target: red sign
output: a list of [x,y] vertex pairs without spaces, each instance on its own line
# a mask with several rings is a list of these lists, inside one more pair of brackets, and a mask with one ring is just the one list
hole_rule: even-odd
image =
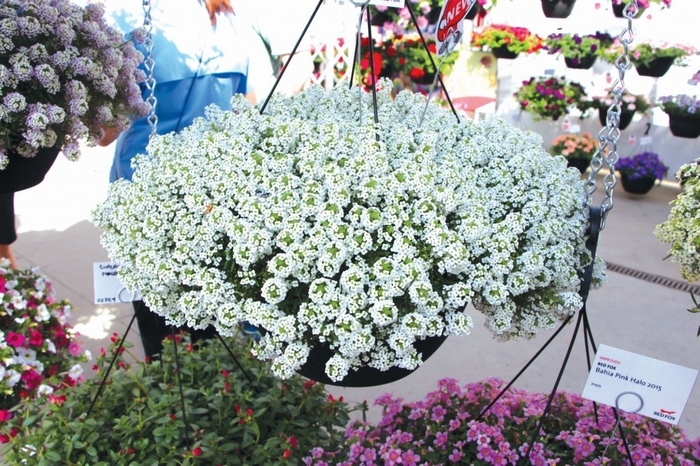
[[451,52],[460,40],[463,34],[462,22],[469,11],[475,4],[477,0],[446,0],[443,6],[437,26],[436,34],[438,49],[438,55],[442,55],[445,51]]

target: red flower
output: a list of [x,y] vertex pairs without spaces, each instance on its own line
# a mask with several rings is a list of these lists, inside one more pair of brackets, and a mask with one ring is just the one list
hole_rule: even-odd
[[0,422],[4,422],[11,419],[13,416],[13,414],[8,410],[0,409]]
[[10,438],[8,435],[4,434],[0,434],[0,442],[1,444],[5,444],[9,443],[10,439]]
[[369,61],[367,58],[363,58],[360,62],[360,66],[362,70],[366,70],[369,66]]
[[53,341],[57,349],[61,349],[66,347],[68,344],[68,340],[67,336],[65,332],[59,328],[58,327],[53,334]]
[[32,329],[31,331],[30,329],[30,340],[29,338],[30,345],[37,346],[41,346],[43,342],[43,337],[41,333],[37,331]]
[[409,72],[409,76],[413,79],[419,79],[425,76],[425,71],[422,69],[415,67],[413,67]]
[[430,52],[434,54],[438,53],[437,52],[436,45],[435,43],[429,43],[427,47]]
[[288,438],[290,445],[294,448],[298,448],[299,444],[298,441],[295,436],[292,436]]
[[56,396],[52,394],[50,395],[49,396],[49,402],[52,404],[60,406],[67,400],[66,395],[60,395]]
[[387,49],[387,55],[391,57],[395,56],[396,54],[396,50],[394,46],[393,45],[389,45]]
[[194,457],[198,457],[201,456],[202,452],[202,449],[199,447],[197,447],[192,450],[192,454]]
[[287,459],[291,457],[291,451],[288,449],[286,449],[282,456],[283,456],[284,459]]
[[21,375],[21,379],[25,384],[28,390],[33,390],[37,388],[40,384],[42,380],[42,376],[33,369],[29,369]]
[[398,59],[400,65],[402,65],[402,66],[406,64],[406,59],[404,57],[400,57],[399,60]]
[[23,345],[26,339],[27,338],[23,335],[18,333],[12,332],[11,332],[6,336],[6,340],[7,344],[13,347],[19,347]]

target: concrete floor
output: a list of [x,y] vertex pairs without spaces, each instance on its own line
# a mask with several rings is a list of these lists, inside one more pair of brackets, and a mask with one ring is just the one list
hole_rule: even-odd
[[[54,282],[59,298],[68,299],[76,308],[70,322],[81,332],[84,344],[94,354],[109,343],[109,336],[114,332],[122,335],[131,316],[131,307],[125,304],[102,306],[93,305],[92,264],[109,260],[99,241],[100,231],[87,220],[89,212],[105,196],[112,148],[87,148],[80,161],[74,164],[60,156],[43,184],[15,195],[19,237],[14,246],[21,267],[38,266]],[[611,272],[606,287],[591,293],[588,308],[592,330],[596,342],[694,369],[700,368],[700,340],[696,337],[700,316],[685,311],[693,304],[689,294],[620,274]],[[451,377],[465,383],[492,376],[510,380],[544,342],[548,333],[531,341],[499,343],[482,327],[480,315],[474,310],[475,328],[471,336],[449,338],[432,358],[410,376],[393,384],[363,389],[328,388],[335,395],[343,395],[349,402],[367,400],[371,406],[378,395],[391,392],[409,400],[417,400],[436,387],[437,381],[444,377]],[[630,195],[620,189],[616,191],[615,204],[599,242],[599,255],[608,262],[674,279],[681,279],[676,265],[664,259],[668,248],[653,236],[653,228],[667,218],[670,202],[680,191],[674,182],[666,182],[643,196]],[[548,393],[554,383],[574,328],[570,324],[518,381],[515,386]],[[582,338],[579,333],[571,359],[564,373],[560,389],[581,393],[587,374]],[[700,436],[700,390],[695,389],[679,422],[690,437]],[[135,344],[133,352],[138,356],[143,355],[135,326],[127,339]],[[379,416],[375,410],[370,416],[375,419]]]

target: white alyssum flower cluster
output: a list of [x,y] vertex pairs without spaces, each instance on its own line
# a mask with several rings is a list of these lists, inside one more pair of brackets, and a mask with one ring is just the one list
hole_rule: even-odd
[[[422,360],[412,343],[430,336],[469,334],[473,322],[464,309],[470,303],[487,315],[487,327],[500,339],[529,338],[580,309],[578,273],[591,259],[584,245],[587,226],[583,186],[577,171],[566,167],[565,159],[544,152],[540,136],[523,132],[503,122],[457,122],[453,115],[431,104],[421,127],[419,123],[425,104],[424,97],[404,90],[394,100],[387,80],[377,97],[379,123],[374,126],[371,94],[363,94],[361,113],[357,89],[335,89],[329,93],[315,86],[294,97],[274,97],[264,115],[241,98],[234,98],[232,112],[210,107],[206,115],[180,133],[153,138],[146,155],[136,158],[133,182],[119,181],[111,185],[107,200],[93,212],[93,222],[104,230],[101,242],[120,265],[120,276],[127,288],[140,290],[149,306],[173,324],[200,327],[213,323],[222,334],[231,334],[242,320],[263,328],[264,336],[255,349],[259,358],[274,358],[273,368],[280,377],[288,377],[306,361],[311,346],[327,343],[334,352],[325,369],[331,379],[342,380],[347,372],[364,364],[383,370],[396,366],[413,370]],[[603,279],[601,268],[596,269],[596,283]]]
[[683,191],[672,203],[672,207],[667,220],[656,227],[655,234],[660,241],[671,245],[669,253],[673,261],[679,264],[682,277],[689,282],[700,281],[700,162],[696,161],[681,167],[677,173],[677,178],[684,180]]

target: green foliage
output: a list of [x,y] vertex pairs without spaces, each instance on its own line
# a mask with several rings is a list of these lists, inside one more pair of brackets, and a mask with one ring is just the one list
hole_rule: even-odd
[[85,415],[91,400],[96,393],[109,359],[103,353],[98,362],[98,376],[66,393],[66,401],[50,403],[27,401],[21,416],[3,426],[4,431],[14,428],[18,430],[5,451],[5,465],[29,464],[46,465],[60,464],[101,465],[181,465],[204,464],[249,465],[296,464],[313,446],[336,446],[343,433],[337,429],[347,424],[349,411],[346,404],[329,396],[322,385],[296,376],[284,381],[272,376],[268,366],[249,355],[249,342],[239,338],[228,339],[228,345],[252,379],[251,384],[219,340],[208,341],[202,346],[190,344],[187,336],[177,336],[177,354],[181,368],[187,424],[182,414],[175,359],[175,345],[166,340],[161,362],[127,364],[121,354],[91,415]]
[[521,109],[535,115],[535,119],[549,119],[556,120],[569,112],[569,108],[576,106],[585,98],[586,94],[582,85],[576,82],[569,81],[563,77],[559,78],[548,78],[544,77],[538,78],[533,77],[522,83],[521,87],[514,95],[519,104]]

